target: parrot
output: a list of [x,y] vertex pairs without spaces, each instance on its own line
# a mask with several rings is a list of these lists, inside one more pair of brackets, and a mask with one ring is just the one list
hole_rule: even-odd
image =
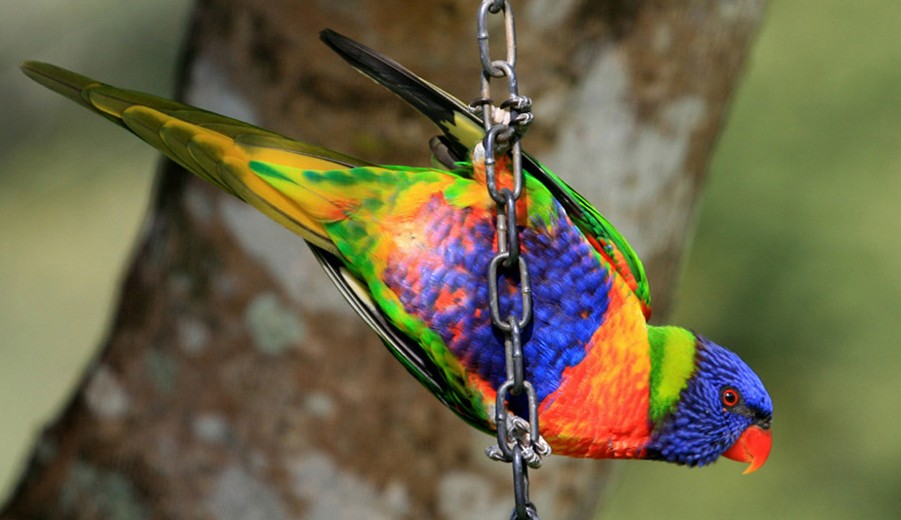
[[[324,30],[319,38],[360,73],[395,93],[436,124],[441,133],[430,141],[433,166],[381,165],[296,140],[235,119],[150,94],[118,88],[47,63],[25,62],[21,67],[26,76],[130,131],[189,171],[247,203],[304,239],[334,285],[408,372],[460,418],[488,434],[496,430],[497,390],[507,378],[504,340],[492,324],[489,309],[489,264],[497,249],[497,206],[486,189],[482,115],[386,56],[332,30]],[[556,454],[578,458],[658,460],[688,466],[705,466],[722,456],[747,464],[746,474],[764,465],[771,450],[772,400],[757,374],[734,353],[685,327],[649,325],[651,306],[649,285],[642,263],[623,235],[582,196],[529,154],[522,152],[523,190],[515,210],[521,256],[527,261],[531,283],[532,319],[523,331],[524,378],[534,386],[541,435]],[[508,312],[519,311],[515,275],[499,274],[500,307]],[[497,159],[498,185],[512,183],[508,156]],[[511,397],[505,405],[514,411],[523,404]]]

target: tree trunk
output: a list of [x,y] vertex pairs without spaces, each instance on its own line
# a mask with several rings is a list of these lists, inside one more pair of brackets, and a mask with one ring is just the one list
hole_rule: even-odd
[[[467,427],[407,375],[332,288],[300,239],[169,162],[163,165],[145,235],[127,277],[110,337],[62,415],[37,441],[33,457],[1,518],[219,518],[507,518],[513,501],[509,466],[487,461],[482,449],[494,440]],[[701,181],[763,10],[763,1],[544,1],[512,2],[517,15],[520,91],[535,100],[536,121],[524,145],[594,202],[631,239],[650,273],[658,317],[665,314]],[[404,2],[393,0],[345,2],[290,2],[286,0],[200,0],[196,6],[181,75],[182,99],[295,137],[384,163],[428,164],[427,138],[436,133],[421,117],[361,77],[318,42],[318,31],[329,26],[389,55],[464,100],[478,96],[479,70],[475,37],[476,1]],[[554,457],[532,475],[532,496],[543,518],[593,518],[609,475],[607,463]]]

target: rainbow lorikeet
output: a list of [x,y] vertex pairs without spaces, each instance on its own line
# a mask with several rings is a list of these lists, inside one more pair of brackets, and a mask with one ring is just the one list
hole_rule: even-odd
[[[123,126],[193,173],[250,204],[305,239],[336,286],[406,368],[441,401],[467,422],[487,432],[494,429],[496,389],[506,379],[504,347],[488,313],[488,264],[496,249],[496,207],[484,185],[484,159],[476,145],[484,134],[480,120],[465,105],[389,59],[332,31],[323,31],[322,39],[361,72],[387,87],[434,121],[444,134],[432,141],[434,155],[444,167],[382,166],[300,142],[227,117],[143,93],[119,89],[49,64],[29,62],[21,67],[30,78]],[[686,328],[649,326],[650,296],[642,264],[627,242],[602,215],[570,187],[526,153],[524,160],[525,189],[517,207],[521,254],[527,259],[532,282],[533,320],[524,333],[525,376],[537,389],[541,433],[556,453],[577,457],[654,459],[695,466],[711,463],[721,455],[750,464],[746,473],[761,467],[770,453],[772,401],[756,374],[735,354]],[[512,310],[520,304],[502,289],[501,307]],[[508,175],[500,158],[500,178]]]

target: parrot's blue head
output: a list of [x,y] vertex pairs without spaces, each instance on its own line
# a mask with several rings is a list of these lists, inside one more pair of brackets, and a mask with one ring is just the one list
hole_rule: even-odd
[[680,395],[679,401],[673,412],[658,425],[648,446],[648,457],[693,466],[706,465],[723,455],[734,460],[751,463],[745,473],[754,471],[763,465],[769,453],[771,445],[770,425],[772,417],[772,402],[760,379],[737,355],[697,334],[695,369]]

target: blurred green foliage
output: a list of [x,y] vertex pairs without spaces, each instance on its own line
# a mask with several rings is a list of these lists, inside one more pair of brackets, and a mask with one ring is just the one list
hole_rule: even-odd
[[[727,460],[701,471],[641,461],[618,463],[622,478],[608,491],[604,518],[896,518],[901,508],[901,421],[893,396],[901,389],[901,356],[894,341],[901,336],[901,236],[896,216],[901,194],[901,10],[895,1],[775,0],[772,4],[712,168],[691,252],[682,277],[674,322],[690,326],[739,352],[760,374],[775,400],[774,449],[767,466],[754,475],[741,477],[741,467]],[[0,483],[10,483],[31,437],[59,405],[101,337],[114,291],[145,205],[155,153],[98,118],[89,117],[27,81],[15,67],[23,59],[43,59],[151,92],[167,92],[189,2],[177,0],[122,4],[109,0],[73,2],[16,3],[16,14],[0,17],[0,91],[8,101],[0,115],[0,308]],[[114,154],[101,153],[105,142],[118,151]]]

